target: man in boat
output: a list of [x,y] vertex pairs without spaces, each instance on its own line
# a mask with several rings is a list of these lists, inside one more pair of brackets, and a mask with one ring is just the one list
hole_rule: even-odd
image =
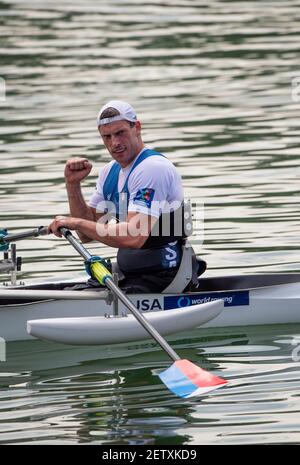
[[[83,243],[94,240],[118,249],[116,269],[120,278],[119,286],[127,292],[161,292],[171,284],[178,273],[182,258],[184,240],[186,236],[186,228],[184,222],[183,191],[181,177],[173,164],[164,155],[146,147],[143,142],[141,132],[141,123],[131,105],[125,102],[116,100],[109,102],[100,109],[97,119],[97,127],[104,144],[113,160],[101,169],[96,186],[96,190],[87,204],[84,199],[81,190],[81,183],[89,174],[92,168],[91,162],[85,158],[74,158],[67,161],[65,168],[65,177],[70,209],[70,217],[57,216],[49,227],[49,231],[60,237],[59,228],[63,226],[76,232]],[[185,278],[184,284],[188,284],[189,278]],[[194,283],[197,272],[194,268]],[[110,221],[114,215],[117,221]]]

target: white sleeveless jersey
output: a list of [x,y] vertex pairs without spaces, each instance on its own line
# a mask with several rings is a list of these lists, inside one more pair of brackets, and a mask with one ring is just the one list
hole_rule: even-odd
[[[163,156],[154,155],[147,158],[137,165],[130,175],[128,182],[129,199],[128,212],[138,212],[158,218],[162,212],[169,211],[170,208],[177,209],[183,201],[183,191],[181,177],[172,162]],[[105,212],[105,201],[103,193],[103,186],[106,178],[111,168],[115,161],[113,160],[103,167],[100,171],[96,186],[96,191],[91,197],[89,201],[89,206],[96,209],[98,213]],[[118,182],[118,189],[120,193],[136,159],[130,165],[125,168],[120,170]],[[136,158],[142,153],[141,151]]]

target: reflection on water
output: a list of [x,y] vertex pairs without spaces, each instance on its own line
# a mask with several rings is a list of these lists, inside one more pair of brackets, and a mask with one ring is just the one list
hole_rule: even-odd
[[[99,107],[110,98],[122,98],[132,102],[142,120],[144,137],[147,144],[165,153],[177,166],[182,176],[187,196],[205,207],[205,237],[201,244],[202,230],[196,230],[194,236],[195,249],[208,261],[210,275],[253,272],[299,271],[299,103],[292,99],[292,81],[299,73],[299,0],[291,0],[287,3],[254,1],[242,2],[214,0],[208,3],[194,0],[140,2],[135,0],[104,0],[36,2],[32,0],[0,1],[0,75],[6,82],[6,101],[0,101],[1,118],[0,137],[0,225],[15,231],[48,223],[54,215],[68,212],[63,177],[64,162],[72,156],[86,156],[94,162],[94,168],[83,189],[87,198],[93,191],[98,170],[109,158],[99,141],[94,121]],[[157,369],[166,357],[132,356],[129,367],[122,361],[114,368],[83,352],[75,351],[79,364],[72,372],[73,362],[66,356],[63,371],[56,364],[48,370],[30,365],[35,359],[29,342],[22,350],[29,356],[25,359],[14,353],[18,346],[13,345],[9,366],[18,365],[2,378],[0,429],[4,441],[67,442],[127,442],[155,443],[172,441],[180,443],[296,442],[299,429],[295,418],[298,398],[295,387],[299,382],[297,368],[283,349],[268,351],[277,346],[270,335],[265,337],[268,349],[261,355],[261,340],[252,351],[248,342],[242,338],[247,351],[238,356],[229,340],[224,341],[224,352],[220,355],[217,338],[210,354],[198,355],[198,343],[191,333],[180,349],[189,346],[194,359],[211,364],[217,356],[216,369],[224,371],[237,383],[196,403],[182,403],[165,392],[151,371]],[[82,273],[82,261],[63,240],[48,238],[24,241],[19,246],[24,258],[23,277],[33,279]],[[106,257],[115,255],[111,248],[93,245],[89,248]],[[85,360],[97,360],[85,372]],[[42,345],[39,362],[46,356]],[[50,348],[47,360],[52,359],[54,349]]]
[[[17,229],[48,222],[55,214],[68,212],[63,181],[64,162],[71,156],[86,156],[95,162],[93,174],[86,182],[84,192],[87,197],[93,190],[98,168],[109,158],[99,141],[95,125],[95,117],[100,105],[109,98],[126,98],[135,106],[143,122],[145,140],[150,145],[162,150],[175,162],[183,176],[186,194],[196,202],[205,203],[205,242],[199,244],[202,234],[195,232],[196,250],[207,258],[211,274],[228,273],[234,269],[261,271],[296,270],[298,260],[298,212],[299,104],[293,102],[291,80],[297,75],[299,62],[297,0],[282,6],[279,2],[228,2],[214,1],[208,6],[201,2],[186,0],[174,6],[173,2],[140,3],[135,1],[87,2],[70,1],[62,3],[51,0],[51,7],[30,1],[2,2],[1,35],[1,73],[7,82],[7,99],[2,106],[0,191],[1,195],[1,224]],[[24,275],[34,277],[67,274],[70,269],[80,270],[80,259],[73,257],[69,246],[53,238],[47,240],[22,243],[27,262]],[[99,247],[104,256],[113,255],[113,250]],[[35,256],[39,262],[39,267],[32,266]]]
[[295,333],[287,326],[247,328],[240,328],[217,330],[203,330],[200,336],[197,330],[188,333],[179,341],[173,338],[172,344],[182,356],[195,361],[204,368],[229,379],[229,385],[202,398],[183,400],[176,398],[161,383],[157,375],[158,370],[169,365],[164,355],[150,344],[134,345],[128,348],[105,349],[100,353],[98,348],[68,348],[38,341],[10,344],[6,372],[0,374],[1,393],[0,430],[0,443],[21,443],[52,444],[61,443],[130,444],[220,444],[297,442],[299,438],[298,409],[298,393],[300,385],[299,364],[291,359],[292,342]]

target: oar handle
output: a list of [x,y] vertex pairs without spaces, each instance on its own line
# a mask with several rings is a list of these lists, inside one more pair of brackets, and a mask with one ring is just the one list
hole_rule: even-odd
[[59,228],[59,230],[69,242],[78,252],[84,259],[86,261],[90,260],[93,257],[78,240],[72,235],[71,231],[64,227]]

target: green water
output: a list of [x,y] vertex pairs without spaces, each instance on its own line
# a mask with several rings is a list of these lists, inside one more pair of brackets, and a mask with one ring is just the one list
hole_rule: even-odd
[[[300,271],[299,234],[299,149],[300,103],[293,84],[299,75],[299,1],[217,1],[205,2],[192,0],[139,2],[134,0],[41,2],[12,0],[0,3],[0,76],[6,85],[6,99],[0,98],[0,225],[16,231],[49,223],[54,215],[68,212],[63,176],[64,161],[73,156],[85,156],[93,161],[94,169],[84,186],[86,198],[93,192],[98,169],[109,159],[97,135],[95,120],[99,107],[110,98],[123,98],[133,104],[142,120],[144,140],[148,145],[164,152],[176,165],[182,176],[186,195],[200,206],[204,204],[205,230],[198,224],[193,237],[194,248],[208,261],[210,276],[240,273]],[[292,360],[293,337],[299,333],[299,326],[287,326],[196,330],[171,338],[172,345],[183,356],[228,379],[229,386],[196,401],[182,401],[170,394],[159,381],[157,371],[168,364],[166,357],[153,343],[117,348],[69,348],[37,341],[7,344],[7,362],[0,362],[0,443],[67,444],[72,443],[119,444],[204,444],[299,443],[299,362]],[[21,278],[27,281],[82,274],[81,260],[64,240],[48,237],[44,239],[22,241],[19,246],[24,262]],[[106,257],[114,257],[114,249],[94,244],[89,249]]]

